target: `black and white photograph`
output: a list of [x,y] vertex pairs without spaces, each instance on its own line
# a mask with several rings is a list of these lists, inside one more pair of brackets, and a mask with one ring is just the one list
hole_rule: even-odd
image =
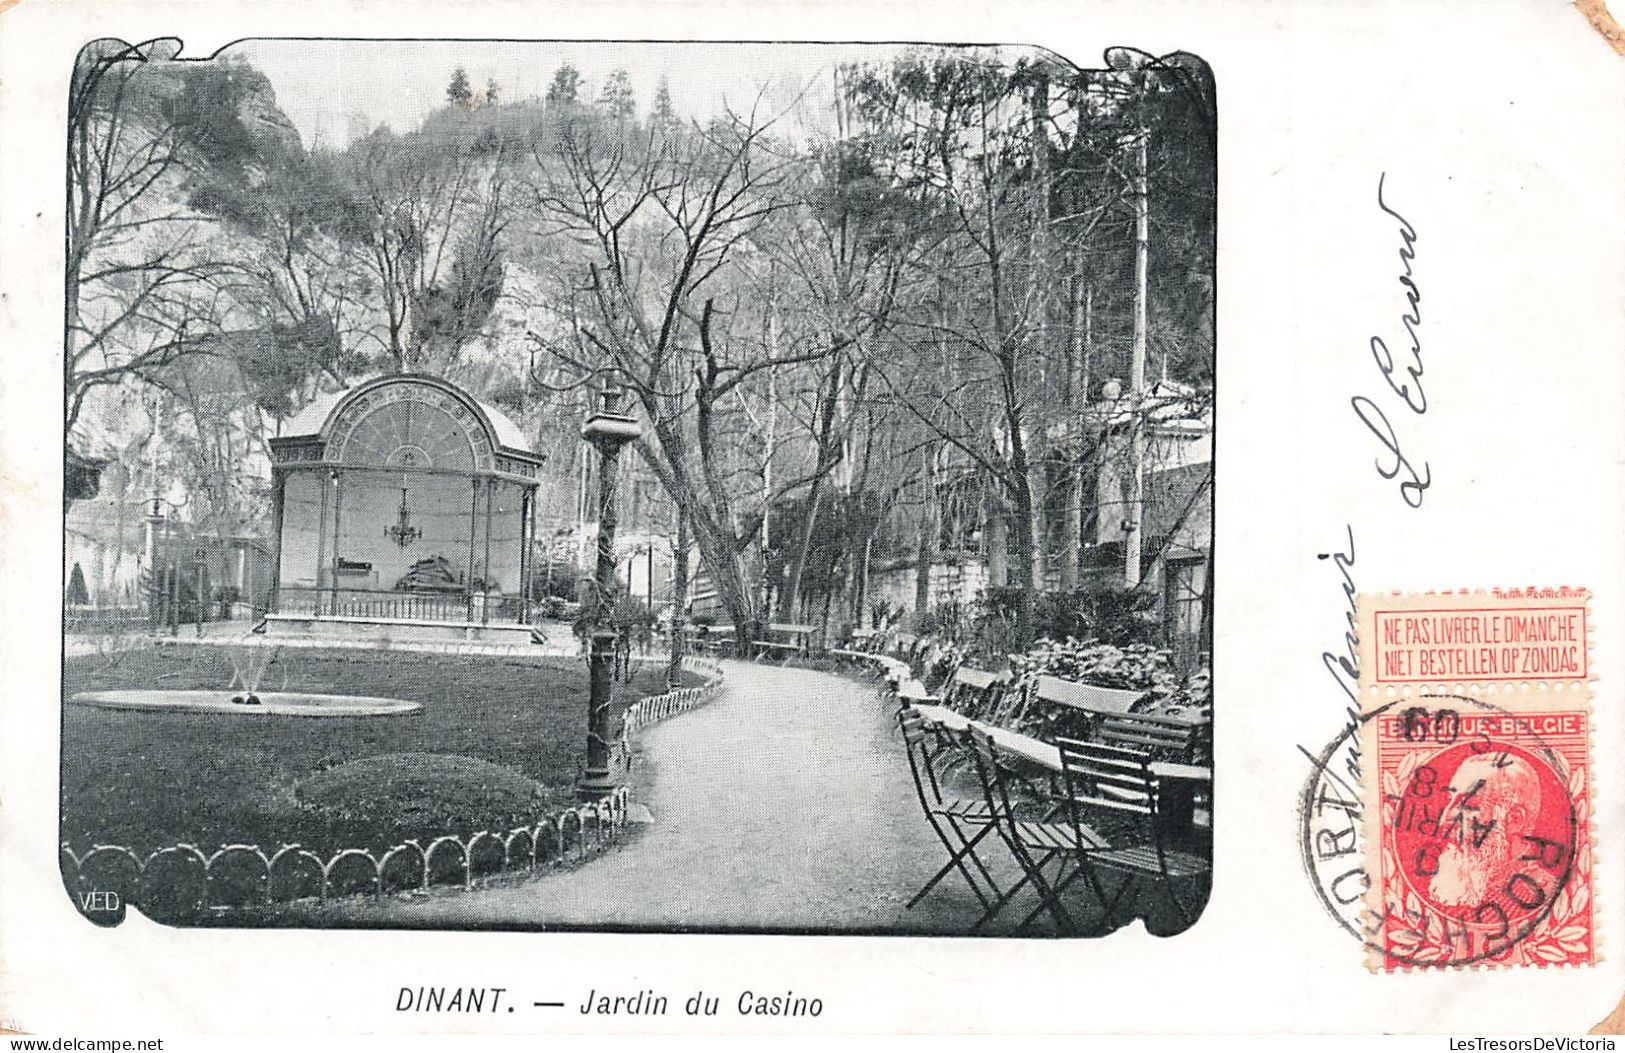
[[1217,122],[1216,76],[1199,55],[1105,40],[1092,55],[1013,45],[243,39],[201,56],[171,38],[88,42],[71,69],[66,131],[60,858],[65,890],[88,923],[116,926],[132,910],[170,926],[711,932],[1093,938],[1131,927],[1174,938],[1199,922],[1209,895],[1216,795],[1212,706]]

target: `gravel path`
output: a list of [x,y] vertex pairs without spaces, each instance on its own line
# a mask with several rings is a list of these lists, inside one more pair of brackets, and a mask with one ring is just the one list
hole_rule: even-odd
[[[652,814],[652,821],[621,846],[579,867],[524,882],[474,890],[333,904],[306,923],[403,927],[597,928],[729,931],[809,931],[963,933],[981,912],[962,879],[945,880],[911,911],[903,904],[946,857],[919,811],[890,705],[866,682],[817,671],[727,661],[725,686],[709,704],[644,730],[638,741],[635,796]],[[1007,908],[991,932],[1008,932],[1027,911]],[[997,859],[1006,878],[1017,873],[1000,845],[984,855]]]

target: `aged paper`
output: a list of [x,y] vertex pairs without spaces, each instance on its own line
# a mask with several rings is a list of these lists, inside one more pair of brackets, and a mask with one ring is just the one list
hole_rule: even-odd
[[[0,753],[0,1026],[33,1034],[938,1032],[1579,1033],[1604,1017],[1623,990],[1619,718],[1625,362],[1625,82],[1611,44],[1568,4],[1006,4],[994,14],[929,4],[59,4],[28,0],[0,12],[1,581],[5,582]],[[937,770],[920,769],[900,706],[934,717]],[[1075,807],[1039,819],[1016,807],[1031,786]],[[1006,779],[978,780],[978,741]]]

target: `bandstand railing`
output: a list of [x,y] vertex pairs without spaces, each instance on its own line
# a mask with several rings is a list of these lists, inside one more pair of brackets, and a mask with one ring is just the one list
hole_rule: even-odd
[[366,619],[484,624],[529,624],[528,607],[522,596],[476,592],[414,592],[307,586],[279,586],[275,597],[274,612],[278,614],[339,617]]

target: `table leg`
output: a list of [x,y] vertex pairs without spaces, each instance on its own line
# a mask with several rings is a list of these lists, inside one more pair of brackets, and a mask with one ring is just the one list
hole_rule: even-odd
[[1194,820],[1196,787],[1193,782],[1185,780],[1170,780],[1159,783],[1158,796],[1159,814],[1165,835],[1176,841],[1190,834],[1194,827]]

